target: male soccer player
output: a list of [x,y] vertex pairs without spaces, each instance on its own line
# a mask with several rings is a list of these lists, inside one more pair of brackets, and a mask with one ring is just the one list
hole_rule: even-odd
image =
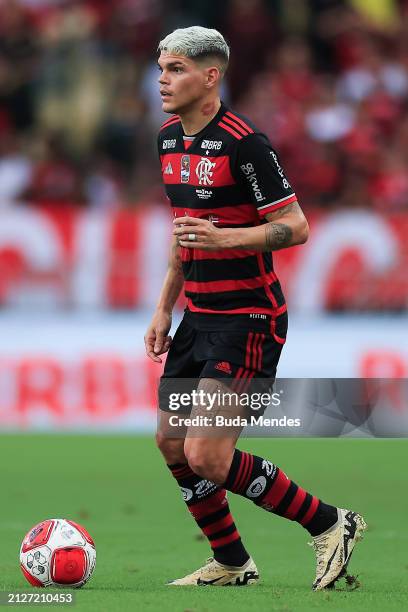
[[[174,233],[169,265],[155,313],[145,336],[146,353],[154,362],[161,362],[159,355],[169,351],[159,390],[160,416],[157,444],[172,474],[180,487],[189,510],[210,543],[213,555],[204,566],[184,577],[171,581],[170,585],[254,585],[259,578],[256,566],[243,544],[228,505],[226,490],[241,495],[268,511],[301,524],[312,535],[317,561],[314,591],[332,586],[344,574],[356,541],[361,538],[366,523],[359,514],[327,504],[299,486],[269,460],[238,450],[235,446],[240,430],[221,436],[197,436],[187,427],[185,439],[167,435],[171,414],[165,399],[169,381],[176,379],[199,379],[198,388],[208,392],[233,388],[243,392],[253,379],[273,379],[286,334],[287,318],[285,301],[272,264],[272,251],[304,243],[308,237],[308,224],[269,140],[248,119],[232,111],[220,101],[219,86],[228,64],[229,48],[219,31],[198,27],[174,30],[159,45],[160,88],[163,110],[172,115],[161,127],[158,143],[164,184],[174,213]],[[184,284],[187,308],[173,340],[169,335],[173,307]]]

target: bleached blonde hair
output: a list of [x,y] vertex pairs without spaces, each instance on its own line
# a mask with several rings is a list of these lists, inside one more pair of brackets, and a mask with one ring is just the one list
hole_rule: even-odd
[[177,55],[181,55],[198,61],[213,56],[218,58],[222,75],[228,66],[230,51],[229,47],[221,33],[214,29],[205,28],[200,26],[192,26],[187,28],[180,28],[175,30],[166,36],[159,44],[158,50],[173,53]]

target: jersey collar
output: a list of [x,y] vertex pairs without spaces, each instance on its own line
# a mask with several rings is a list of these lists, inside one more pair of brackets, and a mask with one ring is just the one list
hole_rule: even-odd
[[[221,118],[226,112],[228,110],[224,103],[221,100],[221,105],[219,110],[209,123],[202,128],[198,133],[187,136],[195,139],[194,140],[196,143],[208,129],[214,125],[216,125]],[[182,130],[183,137],[185,136],[183,128],[180,121],[181,132]]]

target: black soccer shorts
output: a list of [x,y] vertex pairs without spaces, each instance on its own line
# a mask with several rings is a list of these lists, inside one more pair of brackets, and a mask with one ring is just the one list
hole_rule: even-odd
[[[259,392],[260,384],[264,391],[271,387],[275,379],[277,366],[286,336],[287,326],[287,314],[279,316],[279,323],[277,328],[278,338],[267,331],[206,331],[195,329],[184,317],[175,333],[167,358],[159,386],[159,409],[168,412],[172,412],[169,407],[169,394],[176,392],[189,392],[196,388],[201,378],[212,378],[224,382],[236,393],[249,393],[256,388]],[[179,409],[177,413],[190,414],[192,405]]]

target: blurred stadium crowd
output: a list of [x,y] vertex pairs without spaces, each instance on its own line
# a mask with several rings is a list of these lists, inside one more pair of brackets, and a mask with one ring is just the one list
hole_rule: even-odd
[[[248,115],[271,138],[313,229],[306,247],[277,251],[273,258],[290,308],[290,337],[280,365],[280,376],[408,377],[408,65],[408,0],[0,0],[0,429],[120,429],[127,431],[154,425],[158,368],[145,357],[143,338],[166,272],[171,231],[170,211],[164,195],[156,149],[157,130],[165,118],[158,91],[157,46],[162,36],[176,28],[199,24],[221,30],[232,47],[231,63],[223,86],[223,99],[236,110]],[[178,303],[179,314],[185,304],[182,295]]]
[[156,48],[160,36],[177,27],[199,24],[220,29],[232,46],[232,57],[224,88],[224,99],[249,117],[268,135],[280,153],[285,168],[304,207],[369,207],[385,213],[408,209],[408,0],[233,0],[205,3],[195,0],[0,0],[0,210],[20,202],[52,206],[67,204],[110,210],[164,200],[155,148],[157,128],[163,120],[157,85]]

